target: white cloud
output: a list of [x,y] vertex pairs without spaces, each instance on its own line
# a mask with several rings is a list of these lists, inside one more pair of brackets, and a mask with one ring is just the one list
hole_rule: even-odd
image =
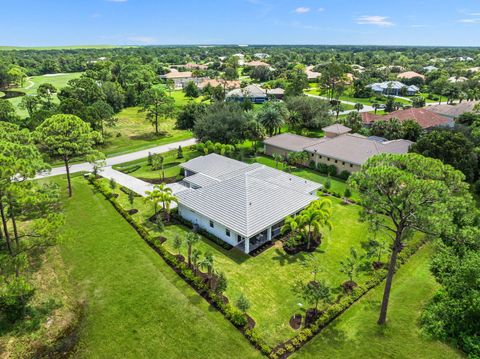
[[479,23],[480,21],[480,19],[460,19],[459,22],[464,23],[470,23],[468,24],[475,23]]
[[417,24],[413,24],[412,26],[411,24],[411,28],[425,28],[429,26],[427,25]]
[[323,8],[318,8],[317,10],[318,12],[322,12],[326,10]]
[[307,7],[300,7],[296,8],[294,12],[300,14],[302,14],[310,12],[311,9]]
[[384,26],[384,27],[389,26],[393,26],[394,24],[393,22],[389,21],[389,17],[381,16],[360,16],[357,20],[357,24],[365,25],[369,25]]
[[129,36],[128,38],[127,36],[127,41],[134,42],[132,43],[146,45],[150,45],[154,44],[158,42],[156,38],[148,36]]

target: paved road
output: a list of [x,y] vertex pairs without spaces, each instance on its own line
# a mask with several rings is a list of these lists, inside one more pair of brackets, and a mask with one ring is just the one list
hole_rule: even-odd
[[[368,105],[364,105],[364,108],[359,111],[360,113],[365,112],[369,112],[374,111],[374,108],[373,107]],[[329,98],[322,96],[315,95],[311,94],[306,94],[307,96],[329,101]],[[343,115],[347,114],[351,112],[357,112],[356,108],[352,110],[348,110],[340,112],[339,115]],[[354,106],[356,103],[353,102],[340,100],[340,102],[346,104]]]
[[[175,149],[179,146],[188,146],[192,145],[196,143],[196,139],[190,139],[188,140],[180,141],[143,150],[122,155],[110,157],[106,159],[106,167],[109,167],[123,163],[139,159],[146,158],[149,153],[162,153],[170,151]],[[92,171],[92,165],[86,161],[85,163],[75,164],[70,166],[70,173],[84,172],[88,172]],[[42,178],[66,174],[66,170],[64,166],[53,168],[51,171],[38,174],[35,178]]]

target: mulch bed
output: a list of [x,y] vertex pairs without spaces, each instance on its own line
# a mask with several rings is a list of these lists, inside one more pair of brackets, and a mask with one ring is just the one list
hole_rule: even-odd
[[300,314],[295,314],[290,318],[290,322],[289,322],[291,327],[295,330],[301,329],[300,328],[302,323],[302,315]]
[[317,237],[319,238],[315,238],[310,241],[310,246],[308,249],[308,243],[306,242],[301,244],[294,247],[288,247],[287,244],[288,242],[283,245],[284,249],[287,254],[293,255],[302,252],[314,252],[318,247],[321,243],[321,237]]
[[160,241],[160,244],[162,244],[166,242],[167,240],[168,239],[162,236],[158,236],[156,237],[155,238],[155,239]]
[[250,328],[250,330],[254,328],[256,324],[255,320],[247,314],[245,314],[245,315],[247,319],[247,324],[249,330]]
[[252,257],[255,257],[262,253],[273,246],[274,245],[274,241],[268,241],[253,251],[248,254]]
[[346,294],[347,293],[351,293],[356,286],[357,288],[357,283],[353,281],[347,281],[342,284],[342,287]]
[[160,184],[164,183],[167,184],[174,183],[179,181],[178,177],[167,177],[163,179],[161,178],[147,178],[139,177],[139,179],[145,182],[153,184]]
[[321,311],[319,311],[314,308],[311,308],[306,311],[305,320],[305,327],[308,327],[314,324],[316,320],[320,317],[323,312]]

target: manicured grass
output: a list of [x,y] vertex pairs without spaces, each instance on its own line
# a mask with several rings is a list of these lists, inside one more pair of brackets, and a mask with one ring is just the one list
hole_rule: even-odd
[[80,341],[77,355],[83,358],[151,358],[155,357],[176,358],[232,358],[232,353],[241,358],[256,358],[261,356],[229,322],[186,284],[137,234],[102,195],[94,193],[91,187],[80,176],[73,180],[74,196],[65,203],[66,222],[65,227],[66,240],[62,247],[62,254],[78,295],[84,297],[86,304],[86,317],[80,332]]
[[175,128],[175,120],[171,118],[164,120],[160,120],[159,130],[162,134],[156,135],[153,125],[147,121],[145,112],[140,112],[140,107],[130,107],[124,109],[117,115],[118,121],[117,126],[107,129],[106,145],[101,150],[108,155],[112,155],[130,152],[173,142],[184,140],[192,137],[191,132],[187,131],[179,130]]
[[[27,94],[34,94],[37,90],[40,85],[44,83],[49,83],[55,86],[59,90],[67,85],[67,82],[73,79],[79,78],[82,74],[81,72],[76,72],[74,73],[70,73],[54,74],[53,76],[47,75],[37,76],[33,76],[29,78],[25,81],[24,86],[20,88],[12,89],[13,90],[17,90],[25,92]],[[25,117],[28,115],[26,111],[18,107],[21,101],[21,97],[17,97],[8,100],[15,106],[17,112],[21,117]],[[54,102],[58,101],[57,95],[54,95]]]
[[[161,154],[164,158],[164,174],[165,178],[175,177],[181,175],[181,168],[179,165],[200,155],[200,153],[189,148],[183,148],[183,158],[178,158],[178,151],[176,150]],[[138,170],[128,173],[130,175],[138,178],[153,179],[160,179],[162,175],[162,170],[152,170],[152,167],[148,163],[147,157],[139,160],[128,162],[117,166],[113,166],[113,168],[120,171],[131,168],[133,166],[141,166]]]
[[399,270],[394,279],[390,300],[387,327],[379,327],[376,322],[383,293],[383,285],[376,288],[355,304],[301,350],[291,357],[300,359],[317,358],[379,358],[464,358],[462,354],[446,344],[426,338],[421,332],[418,322],[423,307],[438,287],[429,270],[429,261],[433,250],[432,246],[428,245],[420,250]]
[[[245,294],[252,304],[249,313],[257,322],[256,329],[268,343],[273,346],[291,337],[295,332],[289,325],[289,318],[296,313],[302,313],[310,306],[306,303],[298,304],[302,302],[292,291],[293,284],[298,280],[307,281],[311,279],[309,272],[303,265],[308,254],[287,255],[281,248],[279,243],[255,257],[248,256],[235,248],[228,251],[202,237],[197,247],[202,253],[211,252],[215,258],[215,269],[224,272],[229,282],[226,294],[230,301],[235,301],[241,293]],[[340,285],[348,279],[339,271],[339,262],[347,256],[352,246],[362,253],[361,242],[369,238],[368,226],[359,220],[360,207],[356,205],[344,205],[341,200],[331,197],[333,205],[333,231],[324,230],[324,235],[321,246],[312,254],[322,262],[322,271],[318,277],[325,279],[337,295]],[[190,229],[179,225],[167,225],[162,233],[147,219],[153,215],[153,206],[139,197],[135,198],[133,206],[128,203],[127,195],[117,190],[119,202],[127,209],[135,208],[140,211],[134,215],[154,236],[161,235],[168,238],[164,245],[173,253],[177,253],[172,244],[175,237],[185,238]],[[363,272],[356,280],[363,283],[369,276]],[[185,245],[180,250],[185,257],[187,249]],[[103,181],[108,187],[107,181]]]
[[432,94],[433,96],[438,98],[439,100],[434,100],[428,99],[429,94],[427,93],[419,93],[420,96],[425,98],[426,103],[438,103],[441,99],[441,102],[447,102],[448,98],[442,95]]

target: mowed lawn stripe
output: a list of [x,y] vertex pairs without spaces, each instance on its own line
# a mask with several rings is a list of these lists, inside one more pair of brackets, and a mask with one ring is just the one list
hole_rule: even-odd
[[74,197],[66,202],[66,224],[65,234],[68,239],[62,246],[62,255],[79,294],[85,299],[87,306],[85,322],[80,332],[80,341],[77,353],[79,357],[100,358],[126,357],[137,358],[229,358],[233,357],[252,358],[261,357],[258,353],[235,328],[173,272],[154,251],[148,247],[127,223],[101,195],[93,193],[92,188],[79,177],[74,182]]

